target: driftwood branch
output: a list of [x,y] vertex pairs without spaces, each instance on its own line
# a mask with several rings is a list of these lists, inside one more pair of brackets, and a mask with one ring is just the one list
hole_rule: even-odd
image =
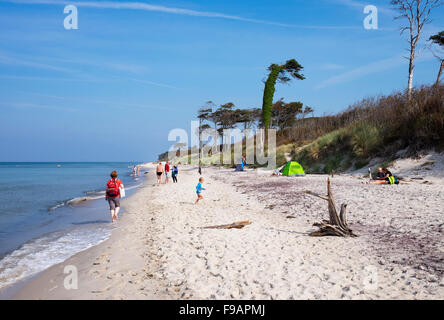
[[328,201],[329,200],[328,197],[320,195],[311,191],[307,190],[305,190],[304,193],[314,196],[315,196]]
[[320,223],[316,223],[312,225],[320,228],[318,231],[310,233],[310,236],[329,236],[327,235],[347,237],[348,236],[353,237],[357,237],[353,232],[348,226],[346,218],[346,212],[347,204],[342,204],[339,215],[337,211],[331,188],[331,182],[329,177],[327,184],[327,196],[323,196],[313,192],[309,191],[304,191],[305,193],[310,195],[315,196],[328,201],[329,221],[325,220]]
[[251,221],[247,220],[248,221],[233,222],[235,223],[224,225],[210,226],[206,227],[202,227],[202,229],[241,229],[245,227],[246,226],[251,224]]

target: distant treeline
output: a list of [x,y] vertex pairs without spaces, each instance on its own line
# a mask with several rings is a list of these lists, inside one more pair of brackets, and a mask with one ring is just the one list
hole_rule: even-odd
[[[332,169],[347,169],[353,164],[357,167],[365,165],[370,158],[378,156],[388,159],[398,151],[406,148],[411,153],[432,148],[444,149],[444,85],[415,87],[410,101],[407,92],[398,92],[390,95],[364,99],[336,115],[314,117],[312,108],[303,106],[302,102],[292,102],[286,103],[282,99],[274,103],[271,123],[272,127],[277,129],[277,145],[293,145],[292,157],[308,167],[316,167],[314,171],[327,172]],[[251,129],[262,127],[260,108],[244,109],[235,108],[234,104],[229,103],[216,107],[211,101],[198,110],[198,117],[201,121],[201,129],[213,128],[219,131],[230,128]],[[166,159],[168,153],[159,154],[159,159]],[[278,154],[280,159],[285,158]]]
[[[220,134],[225,129],[239,128],[240,129],[250,129],[262,127],[262,108],[239,109],[231,102],[217,106],[212,101],[208,101],[205,105],[198,110],[197,118],[201,121],[200,127],[201,131],[210,128],[215,128]],[[313,115],[314,111],[311,107],[307,106],[303,107],[303,102],[291,102],[287,103],[282,99],[273,104],[271,123],[271,127],[281,130],[292,127],[298,119],[303,119],[309,114]]]

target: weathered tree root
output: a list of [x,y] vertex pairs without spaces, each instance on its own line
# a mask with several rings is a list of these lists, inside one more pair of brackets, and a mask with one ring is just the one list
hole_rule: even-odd
[[353,237],[358,237],[353,232],[348,226],[346,220],[346,212],[347,204],[342,204],[339,216],[337,212],[335,203],[331,189],[331,185],[330,178],[328,178],[327,187],[327,196],[323,196],[310,191],[303,191],[307,194],[318,197],[324,200],[328,201],[329,221],[325,220],[320,223],[313,224],[313,226],[319,227],[319,230],[311,233],[308,235],[317,237],[322,236],[330,236]]

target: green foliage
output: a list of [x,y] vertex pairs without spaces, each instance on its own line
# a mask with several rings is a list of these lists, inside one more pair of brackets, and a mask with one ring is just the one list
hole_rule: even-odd
[[373,152],[377,150],[378,147],[382,148],[382,138],[378,128],[370,124],[365,123],[361,123],[355,127],[352,131],[351,136],[351,141],[354,153],[356,157],[361,158],[366,158],[372,155]]
[[273,104],[272,113],[272,120],[273,124],[281,130],[292,126],[295,122],[298,115],[302,113],[303,103],[301,102],[293,102],[287,103],[282,99],[277,102]]
[[282,83],[285,83],[289,81],[293,78],[301,80],[305,80],[305,77],[299,73],[303,68],[295,59],[292,59],[287,61],[285,65],[272,64],[268,69],[270,72],[268,78],[265,83],[263,99],[262,114],[262,118],[263,126],[267,131],[270,126],[270,122],[272,114],[274,93],[275,93],[275,85],[277,80]]
[[352,157],[351,159],[350,155],[346,155],[346,156],[341,165],[341,170],[347,170],[351,167],[353,163],[352,162]]
[[372,141],[375,134],[373,128],[368,128],[365,124],[357,126],[351,126],[331,132],[320,137],[300,151],[294,158],[298,162],[307,164],[306,165],[310,173],[310,167],[316,168],[316,172],[319,172],[319,166],[323,165],[322,173],[330,173],[332,170],[339,171],[348,169],[352,164],[353,158],[355,161],[355,165],[362,166],[366,165],[368,161],[364,155],[378,145],[378,140],[369,146],[366,145],[364,138],[367,138]]
[[262,110],[262,120],[264,128],[268,129],[270,125],[271,116],[272,116],[273,103],[273,99],[275,91],[275,84],[279,75],[283,68],[282,66],[272,65],[269,69],[271,68],[270,73],[264,87],[263,103]]
[[338,171],[343,160],[343,155],[340,153],[335,154],[337,155],[333,155],[327,159],[326,163],[324,167],[323,172],[327,174],[331,173],[332,170]]
[[438,44],[440,46],[444,46],[444,31],[442,31],[437,34],[430,36],[429,40],[433,42],[432,43]]
[[278,168],[282,166],[287,163],[286,157],[285,157],[284,153],[280,152],[279,151],[276,155],[276,167],[278,167]]
[[344,136],[344,131],[345,130],[341,129],[340,130],[336,130],[321,137],[316,141],[317,146],[315,149],[319,151],[324,149],[332,145],[340,144],[340,143]]
[[366,166],[367,164],[368,166],[369,161],[364,159],[357,159],[354,164],[354,168],[356,169],[360,169]]
[[[299,162],[308,173],[330,172],[332,168],[336,171],[348,169],[353,165],[356,169],[367,165],[370,159],[376,157],[392,160],[396,152],[407,147],[410,155],[426,149],[444,150],[444,104],[442,98],[444,94],[444,85],[414,88],[411,101],[405,92],[399,92],[386,96],[363,99],[339,114],[330,116],[293,119],[294,114],[301,114],[302,103],[298,102],[286,103],[281,100],[272,105],[270,120],[280,129],[277,135],[277,165],[285,164],[285,153],[291,152],[292,159]],[[228,103],[217,107],[209,101],[199,112],[198,116],[204,122],[213,122],[221,128],[240,126],[249,127],[259,125],[264,113],[262,109],[235,109],[234,104]],[[273,69],[284,67],[272,65],[270,71],[270,77],[283,82],[287,81],[284,72],[272,77]],[[167,159],[168,153],[159,154],[159,159]],[[311,112],[311,108],[305,107],[302,114]],[[201,129],[209,128],[207,123],[202,123]],[[278,148],[284,144],[286,150]],[[285,123],[285,119],[293,120]]]

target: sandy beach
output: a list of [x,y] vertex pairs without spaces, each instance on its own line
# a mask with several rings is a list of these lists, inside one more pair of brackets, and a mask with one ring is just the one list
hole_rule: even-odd
[[[309,175],[297,178],[271,177],[267,171],[258,170],[236,173],[231,169],[203,168],[205,199],[194,206],[195,189],[199,176],[195,167],[181,166],[178,178],[180,183],[156,186],[154,173],[150,173],[143,187],[123,202],[124,215],[108,240],[92,248],[79,253],[63,263],[50,268],[24,286],[13,298],[18,299],[356,299],[444,299],[444,248],[443,243],[444,181],[442,174],[423,180],[408,179],[409,185],[381,186],[365,184],[369,180],[359,175],[337,175],[332,178],[333,191],[337,204],[347,202],[349,227],[359,236],[354,238],[325,237],[319,238],[307,236],[314,229],[312,224],[328,218],[327,203],[321,199],[305,194],[304,190],[325,194],[327,175]],[[78,289],[66,290],[63,285],[66,275],[62,272],[67,265],[74,265],[79,272]],[[201,227],[227,224],[250,219],[251,224],[242,229],[220,230]],[[405,176],[411,175],[413,171],[404,171]]]

